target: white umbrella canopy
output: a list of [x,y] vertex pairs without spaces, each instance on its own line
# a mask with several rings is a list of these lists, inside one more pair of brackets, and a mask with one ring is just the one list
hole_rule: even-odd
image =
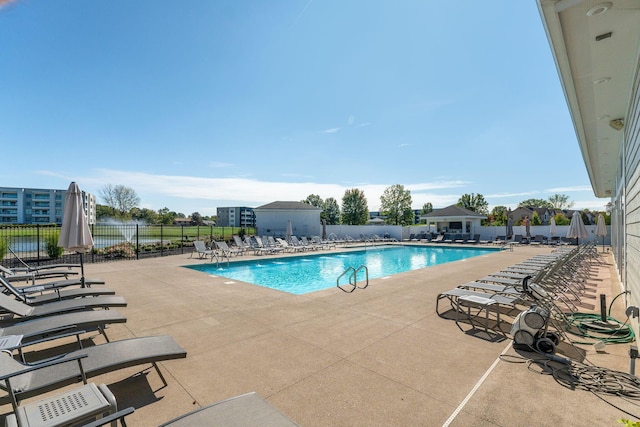
[[556,224],[555,219],[553,216],[550,221],[550,234],[553,238],[557,232],[557,228]]
[[582,220],[582,217],[579,211],[574,211],[572,218],[566,237],[569,238],[576,238],[579,245],[579,238],[585,238],[589,236],[589,234]]
[[604,238],[607,234],[606,226],[604,217],[602,213],[598,215],[595,233],[598,236],[602,236],[603,252],[604,250]]
[[82,286],[84,287],[84,273],[83,254],[93,247],[93,240],[83,206],[82,195],[78,185],[73,181],[66,192],[62,225],[58,242],[58,246],[62,247],[68,250],[75,251],[80,253],[81,275]]

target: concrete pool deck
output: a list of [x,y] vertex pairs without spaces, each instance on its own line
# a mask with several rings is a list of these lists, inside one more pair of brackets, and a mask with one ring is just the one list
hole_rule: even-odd
[[[169,385],[163,389],[155,371],[136,376],[137,367],[98,376],[91,381],[109,385],[121,407],[134,406],[137,410],[126,419],[130,426],[154,426],[194,409],[253,390],[296,423],[303,426],[408,426],[616,425],[619,418],[635,418],[588,391],[563,387],[549,375],[542,375],[522,358],[498,359],[501,353],[518,356],[507,340],[495,343],[461,331],[453,320],[440,317],[435,312],[436,294],[552,249],[547,247],[522,245],[514,249],[395,275],[389,278],[372,280],[369,288],[348,294],[334,288],[300,296],[208,275],[181,266],[207,261],[183,255],[151,259],[86,265],[87,277],[99,277],[129,302],[126,308],[117,309],[128,318],[127,323],[110,326],[107,331],[110,340],[169,334],[188,351],[187,358],[159,363]],[[592,364],[627,373],[629,368],[628,344],[617,344],[597,353],[592,346],[580,346],[582,354]],[[617,276],[609,255],[605,255],[594,282],[597,288],[580,311],[598,311],[597,293],[605,293],[609,302],[620,292]],[[606,401],[633,413],[640,413],[635,406],[617,397],[605,396]],[[613,316],[624,321],[623,305],[619,297],[614,307]],[[11,408],[5,405],[0,410],[5,415]],[[570,346],[562,342],[561,353]]]

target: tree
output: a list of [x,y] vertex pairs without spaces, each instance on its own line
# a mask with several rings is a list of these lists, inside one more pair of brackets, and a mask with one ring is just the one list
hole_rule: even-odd
[[342,201],[341,223],[347,225],[363,225],[367,223],[369,219],[369,214],[366,197],[362,191],[358,189],[350,189],[345,191]]
[[199,212],[193,212],[191,215],[192,223],[195,225],[201,225],[203,224],[203,220],[202,217]]
[[113,210],[109,207],[105,205],[97,204],[96,205],[96,219],[98,220],[107,219],[113,216]]
[[[397,225],[404,225],[413,224],[413,220],[414,216],[411,210],[411,205],[412,199],[409,190],[405,190],[403,185],[396,184],[386,188],[380,198],[381,204],[381,214],[387,218],[386,222]],[[410,218],[407,218],[407,211],[410,211]]]
[[487,215],[489,213],[488,208],[488,203],[481,194],[477,194],[471,193],[462,195],[458,201],[457,205],[466,209],[470,210],[479,214]]
[[534,211],[532,215],[531,221],[531,225],[533,226],[542,225],[542,221],[537,211]]
[[325,200],[324,205],[324,209],[325,217],[327,224],[331,225],[340,224],[340,209],[338,203],[335,198],[330,197]]
[[159,219],[159,223],[161,224],[168,225],[173,224],[174,220],[177,216],[176,212],[171,211],[166,207],[158,210]]
[[561,213],[559,213],[554,216],[554,217],[556,224],[556,225],[560,226],[561,225],[569,225],[570,223],[570,219],[565,215]]
[[146,208],[139,209],[135,208],[131,210],[132,218],[136,221],[141,222],[145,224],[157,224],[159,220],[158,214],[154,211],[150,209]]
[[140,203],[140,199],[132,188],[121,185],[116,185],[106,184],[100,191],[100,195],[105,203],[112,211],[115,216],[121,219],[128,219],[130,210],[135,207]]
[[574,202],[569,202],[569,197],[566,195],[555,194],[555,195],[549,197],[548,199],[549,207],[555,209],[561,210],[573,208]]
[[508,209],[504,206],[496,206],[492,209],[491,214],[493,218],[492,225],[497,226],[502,226],[506,225],[508,220],[507,215]]
[[322,209],[322,211],[320,214],[320,218],[326,220],[325,203],[319,195],[311,194],[305,199],[300,202]]
[[324,201],[319,195],[311,194],[305,199],[300,202],[305,203],[318,208],[324,209]]
[[431,202],[428,202],[424,204],[421,211],[421,214],[424,215],[431,213],[433,210],[433,206]]
[[551,204],[549,202],[542,199],[526,199],[528,200],[521,201],[518,205],[518,207],[524,207],[545,208],[552,208]]

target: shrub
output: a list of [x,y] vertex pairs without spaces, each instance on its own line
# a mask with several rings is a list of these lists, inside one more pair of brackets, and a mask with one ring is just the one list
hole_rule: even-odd
[[6,254],[8,245],[7,240],[3,238],[0,238],[0,260],[2,260]]
[[58,258],[64,253],[64,248],[58,247],[59,232],[53,232],[48,235],[45,239],[45,248],[47,253],[50,258]]
[[136,253],[131,243],[126,243],[121,243],[103,249],[102,252],[105,255],[112,258],[136,258]]

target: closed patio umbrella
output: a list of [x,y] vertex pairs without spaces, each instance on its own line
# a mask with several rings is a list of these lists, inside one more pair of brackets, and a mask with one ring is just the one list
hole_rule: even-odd
[[569,238],[577,238],[577,244],[579,244],[579,238],[585,238],[589,236],[588,232],[582,220],[582,217],[579,211],[574,211],[572,218],[566,237]]
[[324,219],[321,219],[322,227],[322,236],[321,238],[323,241],[327,239],[326,228],[326,219],[322,218]]
[[507,222],[506,229],[506,239],[510,239],[513,235],[513,221],[511,217],[509,217]]
[[551,241],[553,241],[555,236],[557,232],[557,226],[554,217],[551,217],[550,222],[550,227],[549,232],[551,236]]
[[292,229],[292,225],[291,220],[288,220],[286,232],[286,239],[287,243],[290,243],[291,241],[291,237],[293,233]]
[[602,236],[602,240],[603,250],[604,251],[604,239],[607,234],[606,226],[604,217],[602,213],[598,215],[595,233],[598,236]]
[[528,240],[531,236],[531,232],[530,234],[531,227],[530,220],[527,218],[525,218],[525,226],[526,236]]
[[81,192],[78,185],[73,181],[66,192],[62,225],[58,242],[58,246],[62,247],[68,250],[80,253],[81,279],[81,285],[85,288],[84,262],[83,258],[85,253],[93,247],[93,241],[86,216],[84,211]]

